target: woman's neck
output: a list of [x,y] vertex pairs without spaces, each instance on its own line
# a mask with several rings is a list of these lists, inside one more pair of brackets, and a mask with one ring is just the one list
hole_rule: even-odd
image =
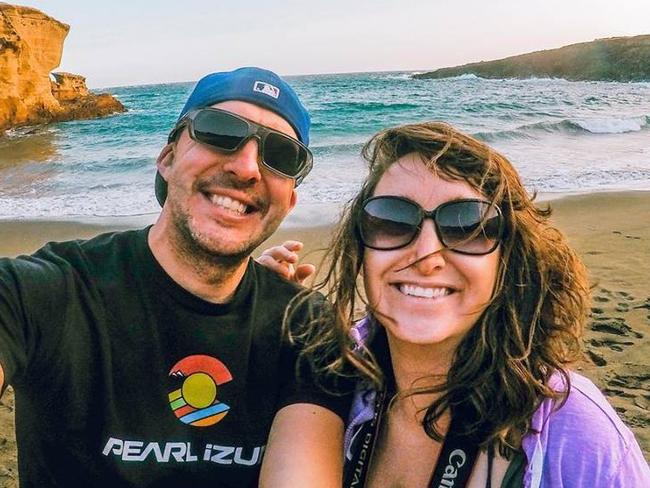
[[[403,342],[387,333],[391,360],[397,393],[401,394],[437,386],[445,382],[453,358],[454,348],[448,348],[443,345],[421,345]],[[437,393],[425,393],[403,397],[395,407],[416,421],[421,422],[426,409],[441,394]]]

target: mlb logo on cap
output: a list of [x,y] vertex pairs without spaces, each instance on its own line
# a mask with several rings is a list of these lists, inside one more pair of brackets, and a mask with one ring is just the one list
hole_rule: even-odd
[[279,88],[267,83],[260,81],[256,81],[253,88],[253,91],[262,93],[272,97],[278,99],[280,92]]
[[[309,144],[310,117],[308,112],[290,85],[275,73],[261,68],[251,67],[243,67],[233,71],[212,73],[205,76],[198,81],[178,117],[177,124],[191,111],[230,100],[248,102],[270,110],[285,119],[295,131],[299,140],[305,145]],[[156,198],[162,207],[167,195],[167,183],[157,171],[155,183]],[[177,126],[172,132],[176,132]]]

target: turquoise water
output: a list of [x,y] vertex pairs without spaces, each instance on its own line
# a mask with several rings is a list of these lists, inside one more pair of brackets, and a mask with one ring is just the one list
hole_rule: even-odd
[[[354,195],[366,171],[358,152],[371,134],[388,126],[423,120],[445,120],[490,143],[513,161],[529,189],[544,193],[630,189],[650,189],[650,83],[569,82],[555,79],[507,80],[487,80],[468,75],[442,80],[413,80],[408,73],[364,73],[356,74],[288,77],[312,113],[312,149],[315,155],[315,168],[299,189],[300,202],[318,205],[344,202]],[[78,121],[12,131],[0,141],[0,217],[11,218],[135,215],[150,214],[160,210],[153,195],[154,161],[194,83],[122,87],[109,89],[128,109],[128,113],[90,121]]]

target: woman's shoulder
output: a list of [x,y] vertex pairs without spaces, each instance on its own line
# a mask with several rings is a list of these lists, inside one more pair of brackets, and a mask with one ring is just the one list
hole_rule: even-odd
[[[567,372],[569,383],[568,385],[564,375],[557,373],[551,377],[549,384],[555,391],[565,393],[566,397],[563,403],[549,399],[544,400],[534,415],[532,428],[536,430],[561,431],[566,428],[577,430],[586,434],[593,441],[593,430],[608,436],[610,441],[615,440],[625,443],[631,436],[631,432],[621,420],[598,387],[586,377],[574,372]],[[574,441],[580,440],[579,436]]]
[[555,391],[567,393],[564,402],[546,399],[542,402],[531,420],[531,430],[523,439],[523,448],[528,459],[528,466],[525,486],[561,486],[589,486],[593,488],[601,486],[647,486],[643,483],[650,483],[650,472],[632,432],[622,421],[599,389],[587,378],[577,373],[567,372],[568,384],[564,375],[555,373],[549,382]]

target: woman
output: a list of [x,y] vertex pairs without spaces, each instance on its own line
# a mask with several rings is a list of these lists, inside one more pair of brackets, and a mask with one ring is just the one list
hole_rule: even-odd
[[[584,266],[561,234],[547,221],[551,211],[537,208],[525,190],[515,169],[505,158],[486,145],[440,122],[393,127],[374,136],[362,152],[370,167],[369,176],[347,210],[328,254],[329,267],[324,281],[316,287],[324,290],[334,308],[335,321],[314,324],[296,339],[307,342],[306,356],[323,374],[343,374],[351,363],[362,377],[346,431],[344,486],[391,487],[481,487],[485,486],[568,487],[650,486],[650,473],[634,438],[592,382],[568,369],[580,356],[580,341],[589,306],[589,290]],[[260,261],[291,278],[296,257],[293,242],[266,251]],[[321,359],[335,348],[341,349],[340,359],[324,364]],[[359,301],[365,304],[365,317],[358,321]],[[358,278],[362,278],[364,293],[360,291]]]

